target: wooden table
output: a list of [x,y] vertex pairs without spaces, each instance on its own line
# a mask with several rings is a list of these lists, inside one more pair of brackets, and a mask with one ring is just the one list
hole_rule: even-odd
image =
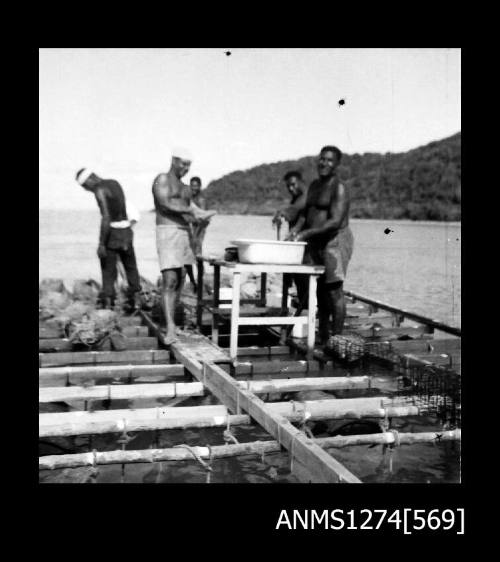
[[[320,275],[324,273],[324,266],[296,265],[253,264],[247,264],[216,259],[198,257],[198,322],[201,323],[201,313],[203,306],[203,262],[208,262],[214,269],[214,286],[212,316],[212,340],[216,345],[218,341],[218,322],[219,304],[226,302],[231,302],[231,308],[230,358],[234,361],[237,357],[238,339],[238,332],[239,326],[248,325],[252,326],[293,325],[307,324],[308,328],[307,343],[308,352],[311,356],[314,349],[317,300],[316,296],[317,280]],[[283,273],[282,306],[280,316],[240,316],[240,306],[243,302],[257,304],[262,307],[266,307],[266,285],[268,273]],[[289,316],[287,301],[290,278],[290,274],[301,274],[308,275],[308,316]],[[240,299],[241,273],[255,273],[261,275],[261,294],[259,299]],[[223,267],[228,269],[232,276],[233,297],[232,301],[220,301],[220,274]]]

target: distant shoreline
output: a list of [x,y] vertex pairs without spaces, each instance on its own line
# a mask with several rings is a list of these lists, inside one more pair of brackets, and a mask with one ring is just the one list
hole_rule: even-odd
[[[422,224],[420,225],[430,224],[434,225],[439,224],[454,226],[461,226],[461,221],[426,220],[399,219],[361,218],[350,218],[350,221],[357,223],[373,223],[375,222],[395,224]],[[86,208],[82,209],[76,208],[39,208],[39,212],[88,212],[98,215],[98,209]],[[273,214],[229,213],[219,212],[217,216],[237,217],[242,216],[267,217],[271,218]],[[150,214],[154,212],[154,210],[147,209],[145,210],[140,210],[140,214]]]

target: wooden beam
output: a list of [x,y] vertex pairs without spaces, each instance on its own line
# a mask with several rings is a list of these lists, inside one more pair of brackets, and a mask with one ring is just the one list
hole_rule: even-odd
[[[74,349],[74,345],[68,338],[58,339],[51,339],[48,338],[39,340],[39,352],[58,352],[71,351]],[[158,342],[156,337],[127,337],[124,343],[127,347],[128,350],[158,349]],[[99,351],[112,351],[111,341],[108,339],[100,345]]]
[[353,317],[346,317],[344,324],[344,328],[349,328],[368,327],[374,324],[379,324],[385,327],[394,327],[394,317],[391,315],[386,315],[382,316],[376,315],[365,315],[352,318]]
[[134,326],[126,326],[122,328],[122,333],[127,337],[148,337],[149,333],[148,326],[132,325]]
[[421,353],[452,353],[461,350],[461,338],[452,338],[448,339],[417,340],[395,341],[391,341],[390,344],[393,350],[397,353],[403,354],[408,353],[420,354]]
[[168,350],[125,350],[127,351],[108,352],[104,351],[76,352],[46,353],[39,353],[39,367],[45,367],[69,365],[79,365],[86,364],[90,365],[102,363],[133,363],[137,364],[166,363],[169,361],[170,354]]
[[402,365],[406,368],[419,365],[436,365],[446,367],[452,367],[452,359],[450,355],[446,354],[428,354],[422,355],[406,354],[401,357]]
[[[270,356],[279,355],[290,355],[290,348],[287,346],[248,346],[246,347],[238,347],[238,357],[247,356],[259,356],[266,355]],[[222,335],[218,336],[222,338]]]
[[353,329],[352,331],[363,338],[381,340],[381,339],[392,338],[396,339],[402,336],[409,336],[415,338],[431,338],[428,333],[426,326],[423,325],[419,326],[404,326],[387,328],[389,327],[374,327],[364,328],[362,327]]
[[[233,401],[232,407],[239,413],[240,408],[245,411],[265,429],[283,446],[291,453],[292,472],[304,480],[304,474],[301,469],[302,467],[306,469],[305,481],[337,483],[341,482],[354,483],[362,482],[341,464],[322,449],[311,439],[294,426],[280,413],[276,413],[275,404],[266,404],[251,392],[239,388],[225,372],[216,365],[208,364],[205,368],[204,378],[211,391],[222,400],[228,395]],[[298,467],[294,467],[294,462],[298,463]]]
[[[281,312],[281,308],[277,307],[250,307],[240,308],[239,317],[249,317],[268,314],[272,313],[277,314]],[[232,310],[232,306],[227,308],[215,307],[211,306],[206,308],[210,313],[215,314],[219,316],[231,316]]]
[[[194,458],[193,453],[202,459],[236,457],[248,455],[259,455],[277,453],[281,451],[281,447],[277,441],[271,440],[237,444],[214,446],[210,448],[197,446],[191,447],[191,451],[181,447],[157,449],[103,451],[105,452],[87,453],[43,456],[39,458],[39,470],[48,470],[89,466],[100,465],[139,463],[192,461]],[[386,432],[377,434],[328,437],[315,439],[316,444],[325,450],[352,446],[382,444],[394,444],[396,439],[394,432]],[[398,433],[397,439],[398,445],[428,442],[461,441],[461,429],[451,431],[416,433]]]
[[139,312],[140,314],[142,319],[152,334],[157,338],[161,338],[161,333],[159,325],[155,324],[149,314],[144,311],[140,310]]
[[292,462],[297,462],[296,473],[303,481],[304,477],[301,467],[305,466],[307,473],[306,479],[315,482],[341,482],[360,483],[359,479],[291,424],[285,417],[270,410],[275,404],[267,405],[251,392],[238,387],[237,383],[226,372],[216,365],[212,364],[202,364],[194,359],[189,344],[172,344],[173,351],[176,356],[194,375],[201,382],[222,402],[238,415],[242,408],[252,417],[282,445],[290,451]]
[[308,323],[308,317],[304,316],[295,316],[283,317],[279,316],[275,317],[270,317],[265,316],[261,317],[240,317],[237,323],[241,326],[249,325],[252,326],[265,325],[263,326],[286,325],[299,325]]
[[276,361],[260,361],[256,362],[246,361],[238,361],[234,362],[233,367],[222,365],[222,368],[233,375],[245,375],[252,376],[258,374],[271,374],[308,373],[315,373],[321,370],[321,365],[315,360]]
[[381,309],[396,313],[405,318],[419,322],[438,330],[461,337],[461,329],[456,327],[450,326],[438,320],[429,318],[419,314],[395,307],[377,300],[371,299],[350,291],[344,291],[345,295],[351,298]]
[[134,316],[129,316],[131,317],[123,316],[119,317],[118,320],[119,325],[123,327],[124,326],[138,326],[142,324],[142,318],[139,314]]
[[145,382],[166,382],[185,377],[185,370],[183,365],[172,364],[144,365],[128,365],[100,366],[68,367],[61,367],[39,368],[39,387],[48,387],[92,384],[96,381]]

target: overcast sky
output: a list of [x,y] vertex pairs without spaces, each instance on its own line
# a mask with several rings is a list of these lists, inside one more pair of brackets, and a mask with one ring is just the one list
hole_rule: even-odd
[[119,180],[130,199],[141,209],[152,209],[151,184],[156,174],[169,169],[171,148],[175,145],[187,146],[195,157],[189,175],[200,175],[204,185],[226,173],[260,164],[315,154],[323,144],[336,144],[345,152],[400,152],[453,134],[461,130],[461,86],[460,49],[219,49],[40,49],[39,109],[40,173],[39,208],[95,208],[95,200],[74,181],[75,171],[84,166],[94,167],[100,176]]

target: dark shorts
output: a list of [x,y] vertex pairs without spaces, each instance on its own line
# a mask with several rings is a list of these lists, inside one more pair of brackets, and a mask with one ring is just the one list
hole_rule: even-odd
[[334,238],[322,246],[314,244],[308,243],[305,251],[303,263],[310,265],[325,265],[324,282],[326,283],[344,282],[346,275],[347,267],[352,255],[354,243],[354,238],[349,227],[340,230]]

